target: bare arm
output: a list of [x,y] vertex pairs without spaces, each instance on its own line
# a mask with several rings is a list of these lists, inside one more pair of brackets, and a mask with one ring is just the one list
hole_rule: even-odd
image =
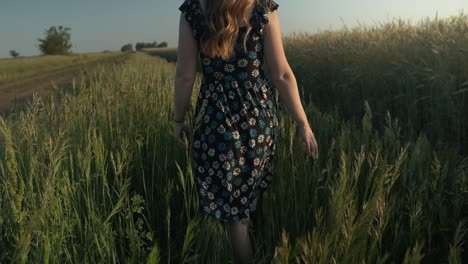
[[181,13],[179,28],[178,52],[174,85],[174,119],[179,121],[184,120],[185,115],[189,108],[191,103],[191,96],[194,83],[196,76],[196,69],[198,45],[190,26],[183,15]]
[[290,67],[285,55],[283,45],[279,21],[278,14],[274,11],[268,15],[269,22],[265,25],[264,32],[264,46],[265,58],[271,75],[272,81],[276,88],[278,89],[281,102],[285,105],[287,110],[299,126],[309,126],[308,120],[300,100],[296,79]]

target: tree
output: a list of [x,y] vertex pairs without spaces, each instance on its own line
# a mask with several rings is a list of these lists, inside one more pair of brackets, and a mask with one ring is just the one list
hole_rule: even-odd
[[68,54],[71,53],[71,49],[72,45],[70,41],[71,35],[69,32],[70,28],[68,27],[59,26],[58,28],[55,26],[53,26],[44,32],[45,36],[44,39],[37,39],[40,43],[38,47],[43,54],[47,55]]
[[130,44],[127,44],[123,46],[122,46],[121,50],[122,52],[129,51],[133,51],[133,45],[129,43]]
[[11,56],[14,58],[18,57],[19,55],[19,53],[15,50],[11,50],[9,51]]
[[163,48],[168,47],[168,46],[167,42],[162,42],[156,46],[158,47],[156,48]]

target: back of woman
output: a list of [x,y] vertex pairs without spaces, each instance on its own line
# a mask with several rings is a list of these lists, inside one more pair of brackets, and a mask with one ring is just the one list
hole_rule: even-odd
[[180,23],[178,56],[175,83],[175,135],[182,144],[183,117],[188,108],[195,77],[195,72],[198,56],[202,65],[203,79],[197,99],[190,146],[199,200],[199,207],[201,211],[229,225],[234,254],[239,263],[251,258],[251,247],[247,231],[250,218],[254,218],[257,210],[257,203],[273,180],[273,161],[279,129],[275,90],[263,69],[265,56],[275,86],[279,89],[280,97],[297,122],[310,154],[314,151],[315,140],[300,101],[294,76],[287,62],[284,54],[276,11],[279,6],[274,0],[204,0],[185,0],[179,9],[182,13]]

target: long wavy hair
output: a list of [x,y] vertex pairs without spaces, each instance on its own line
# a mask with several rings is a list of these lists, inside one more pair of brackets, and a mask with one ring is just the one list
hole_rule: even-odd
[[205,14],[207,25],[207,29],[201,37],[201,50],[208,56],[214,57],[217,56],[227,60],[234,52],[234,46],[238,37],[239,31],[242,23],[246,25],[246,33],[243,41],[244,45],[244,50],[246,50],[246,44],[247,38],[252,28],[250,24],[250,12],[249,12],[258,0],[206,0],[206,9]]

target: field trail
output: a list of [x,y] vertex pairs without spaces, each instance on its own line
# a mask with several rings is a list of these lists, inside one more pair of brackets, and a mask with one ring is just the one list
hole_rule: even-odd
[[128,55],[123,55],[104,59],[87,63],[82,65],[76,65],[45,73],[36,74],[27,78],[3,84],[0,84],[0,114],[7,114],[12,110],[13,106],[26,103],[31,99],[34,92],[43,94],[50,91],[54,84],[59,87],[62,87],[72,83],[74,78],[79,74],[81,69],[89,69],[94,67],[99,64],[115,62],[122,58],[124,59],[128,58]]

